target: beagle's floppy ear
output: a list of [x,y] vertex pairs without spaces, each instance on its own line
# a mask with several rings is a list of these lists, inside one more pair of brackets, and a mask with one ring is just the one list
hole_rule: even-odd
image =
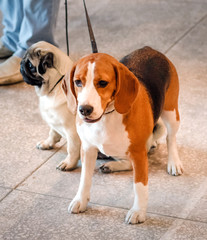
[[62,82],[62,89],[66,97],[67,101],[68,107],[73,114],[75,115],[76,113],[77,103],[76,96],[75,92],[73,79],[76,66],[74,65],[67,73]]
[[126,113],[130,110],[131,106],[135,100],[136,97],[138,93],[139,87],[139,81],[131,71],[121,63],[119,63],[114,66],[116,75],[117,87],[116,93],[115,96],[115,101],[114,105],[117,112],[121,114],[125,114]]

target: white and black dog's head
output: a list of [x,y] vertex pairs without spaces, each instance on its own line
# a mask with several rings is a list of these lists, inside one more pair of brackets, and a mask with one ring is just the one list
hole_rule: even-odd
[[26,83],[31,85],[41,87],[45,82],[44,83],[44,78],[42,77],[46,72],[47,68],[52,68],[53,66],[53,53],[49,52],[44,55],[42,54],[41,50],[35,51],[35,49],[29,49],[26,53],[21,62],[21,66],[20,70],[24,80]]
[[35,86],[36,91],[39,96],[46,95],[50,93],[58,81],[67,71],[72,62],[68,56],[55,46],[50,44],[42,41],[32,45],[26,52],[21,62],[20,71],[22,75],[25,82],[30,85]]

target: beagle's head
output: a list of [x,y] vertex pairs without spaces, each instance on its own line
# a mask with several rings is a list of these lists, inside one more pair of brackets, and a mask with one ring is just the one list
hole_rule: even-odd
[[75,63],[69,74],[67,74],[62,84],[63,91],[66,95],[69,107],[75,111],[84,122],[93,123],[101,119],[102,116],[105,112],[110,103],[114,102],[114,107],[118,113],[124,114],[129,111],[137,95],[139,83],[137,78],[125,66],[109,55],[101,53],[96,53],[85,56]]

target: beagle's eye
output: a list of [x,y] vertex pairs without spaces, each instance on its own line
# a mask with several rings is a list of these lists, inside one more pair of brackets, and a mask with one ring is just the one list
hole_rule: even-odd
[[82,83],[81,80],[76,80],[74,81],[76,86],[78,87],[82,87]]
[[108,82],[103,80],[100,80],[98,83],[98,87],[103,88],[105,88],[108,84]]

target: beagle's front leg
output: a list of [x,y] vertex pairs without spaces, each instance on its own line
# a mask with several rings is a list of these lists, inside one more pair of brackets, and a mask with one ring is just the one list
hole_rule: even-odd
[[141,223],[145,221],[146,217],[146,213],[148,202],[148,167],[147,152],[144,148],[143,151],[133,152],[130,157],[132,158],[133,167],[134,175],[134,181],[133,185],[134,189],[134,202],[132,207],[128,212],[125,219],[125,222],[131,224]]
[[92,180],[92,178],[95,167],[98,151],[96,148],[84,148],[84,146],[82,146],[81,151],[81,158],[82,166],[80,182],[78,191],[75,197],[70,204],[68,210],[69,213],[76,213],[83,212],[86,210],[88,202],[90,199],[90,191]]

